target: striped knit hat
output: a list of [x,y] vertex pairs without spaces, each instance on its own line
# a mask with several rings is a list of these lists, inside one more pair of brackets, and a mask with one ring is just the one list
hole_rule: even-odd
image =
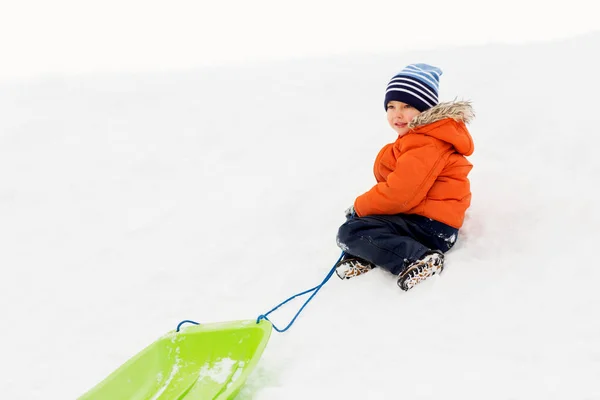
[[386,90],[384,106],[387,110],[387,106],[390,101],[399,101],[410,105],[422,112],[438,104],[439,79],[442,74],[441,69],[427,64],[420,63],[409,65],[393,77],[389,83]]

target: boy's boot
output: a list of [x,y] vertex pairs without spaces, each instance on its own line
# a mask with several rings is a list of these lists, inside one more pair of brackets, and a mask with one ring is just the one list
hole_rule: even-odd
[[349,254],[345,254],[343,258],[336,264],[335,269],[337,276],[341,279],[349,279],[358,276],[367,272],[374,268],[373,264],[367,261]]
[[399,276],[397,283],[402,290],[407,291],[412,288],[420,282],[433,275],[441,273],[443,269],[444,257],[443,253],[438,250],[425,254],[422,258],[411,263]]

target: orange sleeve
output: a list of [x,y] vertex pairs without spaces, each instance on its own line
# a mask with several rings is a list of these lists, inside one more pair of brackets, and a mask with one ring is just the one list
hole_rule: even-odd
[[394,171],[389,174],[385,181],[379,182],[367,192],[357,198],[354,205],[357,215],[362,216],[376,214],[396,214],[410,210],[422,202],[444,167],[446,158],[451,152],[439,145],[435,139],[419,135],[416,139],[408,141],[396,163]]

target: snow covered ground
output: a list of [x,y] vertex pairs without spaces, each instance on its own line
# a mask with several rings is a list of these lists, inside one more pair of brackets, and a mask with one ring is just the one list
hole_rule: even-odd
[[[595,247],[600,239],[600,211],[596,201],[600,172],[597,106],[600,37],[598,33],[560,41],[519,46],[492,45],[386,55],[324,58],[141,75],[66,76],[0,86],[0,303],[2,319],[0,397],[8,399],[73,399],[87,391],[123,362],[184,319],[208,322],[255,318],[289,296],[320,283],[340,254],[334,239],[345,208],[373,184],[372,163],[380,147],[396,138],[384,119],[383,96],[388,79],[409,62],[428,62],[442,67],[441,99],[471,99],[478,117],[470,127],[476,146],[472,176],[473,203],[457,245],[448,255],[446,272],[406,293],[400,291],[391,275],[379,269],[357,279],[343,282],[333,277],[287,333],[274,333],[260,363],[238,398],[243,399],[600,399],[599,265]],[[296,302],[271,317],[277,326],[284,326],[301,303]]]

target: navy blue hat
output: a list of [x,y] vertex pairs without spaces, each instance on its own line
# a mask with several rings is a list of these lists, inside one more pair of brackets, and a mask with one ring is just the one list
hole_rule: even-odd
[[410,105],[422,112],[438,104],[439,79],[442,74],[442,70],[434,66],[421,63],[409,65],[393,77],[389,83],[386,90],[384,106],[387,110],[387,106],[390,101],[399,101]]

